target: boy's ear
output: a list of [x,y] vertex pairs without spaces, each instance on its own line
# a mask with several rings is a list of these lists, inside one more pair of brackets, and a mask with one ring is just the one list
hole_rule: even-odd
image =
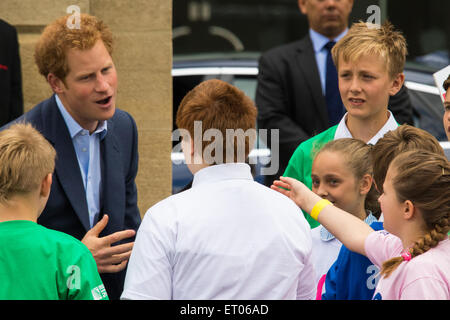
[[194,139],[190,139],[190,153],[192,157],[194,154],[195,149],[194,148]]
[[360,194],[363,195],[367,195],[371,189],[372,185],[372,183],[374,183],[373,177],[369,174],[365,174],[361,180],[360,183]]
[[389,95],[392,96],[393,96],[399,92],[402,87],[404,83],[405,77],[404,73],[400,73],[396,75],[392,81],[392,83],[391,87],[389,91]]
[[46,198],[49,196],[51,188],[52,180],[52,175],[50,172],[43,180],[41,184],[41,188],[40,195],[45,198]]
[[63,85],[65,88],[64,82],[54,74],[53,73],[49,73],[47,76],[47,80],[52,89],[54,93],[62,93],[63,91]]

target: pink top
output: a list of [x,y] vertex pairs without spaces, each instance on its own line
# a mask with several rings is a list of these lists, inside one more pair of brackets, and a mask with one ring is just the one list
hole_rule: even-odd
[[[439,299],[450,300],[450,241],[448,237],[435,247],[422,254],[407,261],[402,262],[391,274],[387,279],[383,277],[379,279],[374,295],[373,299],[380,300],[401,300],[426,299],[437,300]],[[400,256],[403,250],[402,242],[399,238],[383,230],[371,233],[366,239],[365,244],[366,254],[370,261],[381,269],[383,262],[391,258]]]

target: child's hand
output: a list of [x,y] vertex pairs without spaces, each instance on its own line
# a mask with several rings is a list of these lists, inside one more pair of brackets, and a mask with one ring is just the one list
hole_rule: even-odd
[[319,196],[314,194],[311,190],[298,180],[292,178],[280,176],[280,180],[275,180],[270,188],[283,194],[288,197],[296,203],[300,207],[308,212],[310,208],[311,204],[314,205],[314,198]]

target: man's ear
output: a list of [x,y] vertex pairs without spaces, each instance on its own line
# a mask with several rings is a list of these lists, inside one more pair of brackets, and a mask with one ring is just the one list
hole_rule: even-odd
[[302,14],[306,15],[307,13],[306,4],[307,0],[298,0],[298,6]]
[[368,194],[371,189],[372,185],[373,182],[374,184],[373,177],[369,174],[365,174],[361,180],[360,181],[360,193],[361,195],[365,195]]
[[405,77],[404,73],[399,73],[394,77],[391,88],[390,87],[389,94],[391,96],[393,96],[399,92],[402,87],[404,83]]
[[45,198],[49,198],[48,197],[50,193],[52,181],[52,175],[50,172],[43,180],[41,184],[41,188],[40,195]]
[[54,74],[53,73],[49,73],[47,76],[47,80],[52,89],[54,93],[62,93],[65,88],[65,85],[63,81]]

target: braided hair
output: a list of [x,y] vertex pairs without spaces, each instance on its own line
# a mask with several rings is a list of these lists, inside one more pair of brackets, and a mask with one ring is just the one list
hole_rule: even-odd
[[[447,238],[450,227],[450,166],[449,162],[445,156],[431,152],[422,150],[420,151],[411,151],[401,154],[395,158],[391,164],[392,167],[396,168],[397,175],[393,178],[393,186],[399,201],[402,202],[409,200],[413,203],[414,207],[420,211],[423,219],[426,226],[425,235],[418,239],[411,248],[409,248],[407,254],[411,259],[420,255],[437,246],[439,242]],[[402,254],[402,257],[395,257],[384,262],[381,269],[380,274],[387,278],[405,259]]]

